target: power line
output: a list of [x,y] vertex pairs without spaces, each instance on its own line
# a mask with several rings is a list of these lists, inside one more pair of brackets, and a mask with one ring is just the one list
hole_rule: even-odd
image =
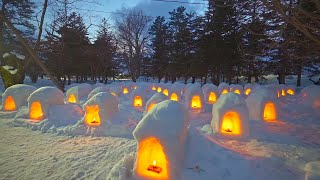
[[207,3],[197,2],[189,2],[185,1],[171,0],[151,0],[154,1],[160,2],[175,3],[187,4],[198,5],[209,5]]

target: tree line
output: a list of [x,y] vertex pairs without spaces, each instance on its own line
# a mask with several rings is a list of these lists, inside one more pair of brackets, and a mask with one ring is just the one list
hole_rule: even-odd
[[[320,3],[316,0],[208,0],[208,6],[204,13],[189,12],[182,6],[172,10],[167,16],[150,17],[139,9],[123,9],[115,16],[113,28],[105,17],[96,25],[98,29],[93,40],[89,38],[88,27],[85,23],[82,15],[72,8],[74,3],[81,0],[72,1],[62,0],[44,3],[42,10],[42,15],[37,27],[31,22],[36,6],[34,1],[28,0],[14,1],[0,0],[1,11],[21,32],[24,36],[29,38],[30,44],[52,73],[63,84],[70,84],[73,77],[78,83],[89,79],[106,83],[110,78],[129,77],[135,82],[140,75],[173,82],[183,78],[185,82],[191,77],[193,82],[199,77],[204,83],[211,82],[218,84],[222,82],[237,83],[242,79],[249,83],[261,82],[265,75],[276,74],[280,84],[285,84],[285,78],[289,75],[297,75],[297,85],[301,86],[301,74],[308,74],[310,78],[320,74]],[[8,52],[12,49],[23,52],[15,38],[5,26],[3,22],[0,22],[0,53]],[[28,74],[35,83],[39,75],[43,74],[40,68],[28,59],[25,68]],[[54,9],[53,17],[42,33],[43,20],[47,7],[53,4],[59,8]],[[36,39],[32,36],[36,29],[40,30]]]

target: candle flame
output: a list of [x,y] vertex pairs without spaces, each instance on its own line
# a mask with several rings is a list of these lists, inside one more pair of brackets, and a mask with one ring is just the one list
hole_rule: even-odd
[[153,166],[156,166],[156,161],[154,160],[153,162]]

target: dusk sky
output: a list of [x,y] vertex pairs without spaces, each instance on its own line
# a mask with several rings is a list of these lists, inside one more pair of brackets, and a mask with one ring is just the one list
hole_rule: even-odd
[[[107,12],[114,12],[121,11],[122,8],[138,8],[144,10],[145,14],[153,17],[159,16],[163,16],[167,17],[169,16],[168,12],[180,6],[186,7],[188,12],[190,11],[194,11],[198,13],[203,13],[207,6],[206,3],[208,1],[200,0],[178,0],[182,2],[199,3],[203,4],[192,4],[173,2],[161,2],[153,0],[98,0],[98,4],[87,4],[89,3],[75,5],[83,16],[87,25],[91,23],[92,24],[98,24],[103,17],[107,18],[112,25],[113,18],[115,14]],[[93,25],[89,28],[90,38],[94,38],[97,27]],[[40,8],[42,3],[39,3]],[[171,1],[167,0],[165,1]]]

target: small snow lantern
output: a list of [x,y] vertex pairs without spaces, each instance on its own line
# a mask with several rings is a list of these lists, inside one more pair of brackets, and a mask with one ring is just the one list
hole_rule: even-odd
[[249,113],[246,104],[245,100],[240,95],[233,93],[228,93],[221,96],[214,105],[213,103],[212,114],[212,119],[211,124],[214,133],[223,135],[231,137],[247,137],[249,134]]
[[189,116],[187,111],[180,103],[168,100],[166,100],[154,106],[154,108],[149,112],[144,117],[139,123],[133,133],[134,136],[138,144],[137,149],[137,154],[134,169],[135,176],[145,179],[159,179],[163,180],[176,179],[181,179],[181,175],[183,167],[184,154],[189,122]]
[[249,109],[250,119],[253,120],[262,120],[268,122],[276,121],[278,117],[279,101],[276,94],[272,89],[266,87],[262,88],[262,87],[254,91],[247,97],[246,102]]
[[18,110],[21,106],[26,105],[27,105],[27,99],[31,93],[35,91],[36,89],[37,88],[27,85],[21,84],[17,84],[12,86],[11,86],[5,90],[5,91],[2,95],[2,109],[6,111],[13,111]]
[[64,96],[62,91],[54,87],[42,87],[35,91],[29,96],[28,100],[29,114],[29,118],[34,121],[40,121],[46,118],[48,114],[50,106],[55,105],[60,105],[64,104]]
[[170,89],[170,93],[169,96],[170,100],[175,101],[180,101],[181,99],[181,93],[182,87],[174,84],[175,85],[172,85]]
[[218,86],[216,86],[212,84],[206,84],[207,86],[202,88],[204,96],[204,100],[205,99],[207,103],[212,104],[214,104],[217,100],[219,96],[219,91],[217,87]]
[[167,96],[169,95],[169,92],[167,88],[166,88],[164,89],[163,90],[163,94]]
[[201,88],[197,86],[190,86],[187,91],[186,93],[185,100],[186,105],[188,109],[198,112],[202,112],[203,110],[203,93]]
[[158,93],[162,91],[162,88],[159,86],[158,85],[157,91]]
[[157,89],[155,85],[156,84],[152,84],[152,91],[156,91]]
[[287,95],[292,95],[290,96],[295,95],[295,86],[287,86],[287,87],[286,91]]
[[83,106],[83,108],[85,112],[84,121],[86,125],[91,126],[100,126],[102,122],[106,121],[107,120],[111,117],[117,112],[118,112],[118,106],[119,102],[117,97],[116,97],[110,93],[106,92],[101,92],[96,94],[87,101]]
[[129,92],[128,88],[126,87],[124,87],[122,93],[124,94],[128,94]]
[[221,94],[227,94],[229,92],[230,88],[228,84],[226,83],[220,83],[218,87],[220,95]]
[[244,93],[247,97],[253,89],[255,87],[251,84],[246,84],[244,88]]
[[79,103],[82,98],[87,98],[88,94],[92,91],[92,86],[89,84],[84,83],[70,88],[66,93],[66,102],[71,103]]
[[169,98],[162,93],[157,93],[155,94],[150,98],[146,104],[146,112],[148,112],[157,104],[168,99]]
[[142,88],[137,88],[139,89],[134,90],[132,94],[132,105],[135,107],[143,107],[145,105],[146,101],[145,97],[146,93],[145,92]]
[[231,91],[235,93],[240,95],[243,94],[243,87],[240,85],[232,85],[231,87]]

